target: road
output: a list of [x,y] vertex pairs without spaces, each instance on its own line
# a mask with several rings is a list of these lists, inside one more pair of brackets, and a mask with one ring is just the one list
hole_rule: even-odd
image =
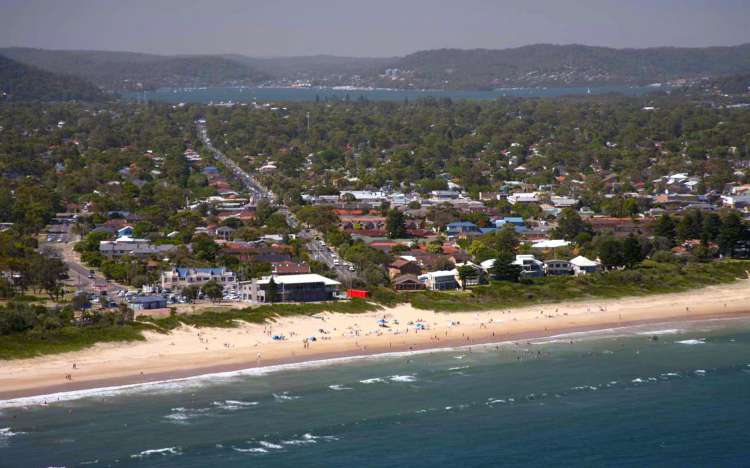
[[[205,121],[199,119],[196,124],[199,137],[205,146],[212,154],[215,160],[219,161],[237,177],[251,194],[251,203],[256,203],[261,199],[267,199],[272,201],[284,199],[281,197],[277,197],[270,191],[257,182],[252,175],[240,168],[238,164],[214,147],[208,135]],[[304,229],[298,234],[306,243],[306,247],[311,254],[312,258],[325,264],[336,273],[339,280],[346,286],[351,286],[353,281],[357,278],[357,273],[349,270],[349,265],[344,264],[336,265],[338,258],[334,250],[315,239],[322,238],[322,234],[314,230]],[[277,211],[285,216],[289,226],[293,228],[301,228],[300,223],[292,212],[284,204],[277,204]]]
[[245,171],[234,161],[225,155],[212,144],[207,132],[205,121],[200,120],[196,122],[198,135],[204,145],[212,154],[214,159],[222,163],[222,165],[231,171],[235,177],[239,179],[250,193],[252,198],[251,203],[257,203],[260,199],[264,199],[274,200],[274,194],[269,190],[265,188],[260,184],[249,174]]
[[72,234],[70,223],[47,226],[47,238],[40,241],[39,250],[61,258],[68,268],[69,278],[66,283],[80,290],[100,295],[102,291],[106,292],[111,301],[120,302],[121,298],[116,295],[121,291],[127,291],[127,287],[108,281],[100,272],[95,271],[94,277],[90,279],[91,269],[81,263],[79,255],[73,249],[75,242],[79,240],[77,235]]

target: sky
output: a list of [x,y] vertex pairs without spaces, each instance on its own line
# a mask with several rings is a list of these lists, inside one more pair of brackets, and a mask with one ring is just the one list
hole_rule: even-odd
[[0,0],[0,46],[19,46],[58,49],[114,50],[170,54],[200,54],[235,53],[253,56],[284,56],[326,54],[349,56],[399,56],[420,50],[440,48],[506,48],[538,43],[581,44],[622,48],[627,47],[735,45],[750,42],[750,0],[345,0]]

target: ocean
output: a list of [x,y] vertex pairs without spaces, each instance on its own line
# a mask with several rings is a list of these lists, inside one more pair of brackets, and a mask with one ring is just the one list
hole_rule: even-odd
[[639,86],[611,85],[594,87],[511,88],[482,91],[416,90],[383,89],[345,90],[329,88],[282,88],[218,87],[196,88],[166,88],[142,92],[124,92],[121,96],[131,100],[139,100],[192,103],[247,102],[293,102],[323,100],[366,99],[372,101],[413,101],[425,97],[448,98],[455,100],[492,100],[505,97],[559,97],[573,95],[597,95],[614,93],[630,96],[638,96],[659,91],[669,91],[669,86]]
[[750,319],[730,319],[633,327],[567,335],[524,342],[378,356],[308,365],[280,366],[270,371],[252,370],[155,384],[0,402],[0,467],[93,466],[198,467],[214,466],[267,467],[424,467],[447,466],[474,467],[513,465],[544,466],[749,466],[750,453]]

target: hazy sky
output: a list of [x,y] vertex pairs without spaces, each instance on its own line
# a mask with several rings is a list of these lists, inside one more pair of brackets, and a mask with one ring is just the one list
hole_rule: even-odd
[[235,53],[259,56],[326,54],[357,56],[394,56],[430,48],[504,48],[536,43],[574,43],[619,47],[734,45],[750,41],[750,0],[365,0],[0,0],[0,46],[24,46],[45,48],[122,50],[172,54]]

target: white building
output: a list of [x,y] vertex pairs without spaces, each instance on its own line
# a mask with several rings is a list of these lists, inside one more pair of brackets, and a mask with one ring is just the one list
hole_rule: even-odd
[[353,196],[357,201],[365,203],[380,203],[386,200],[387,196],[385,192],[379,191],[341,191],[338,198],[342,198],[346,195],[349,194]]
[[[280,302],[312,302],[327,301],[336,299],[341,283],[337,281],[318,274],[310,273],[306,274],[280,275],[269,276],[249,281],[244,281],[239,283],[240,296],[243,301],[259,303]],[[272,288],[272,280],[275,288],[275,298],[271,298]]]
[[234,273],[222,267],[220,268],[174,268],[169,271],[163,271],[161,275],[161,282],[162,288],[174,290],[178,290],[188,286],[201,286],[213,280],[220,284],[226,289],[236,289],[237,285],[237,279]]
[[511,194],[507,198],[508,202],[512,204],[521,203],[539,203],[540,199],[540,194],[537,192],[519,192]]
[[419,281],[425,284],[427,289],[436,291],[443,290],[454,290],[458,288],[459,284],[456,278],[456,270],[444,270],[440,271],[436,271],[423,274],[418,277]]
[[142,256],[161,255],[174,249],[175,245],[153,245],[150,240],[145,239],[133,238],[128,236],[124,236],[111,241],[100,241],[99,251],[103,255],[109,257],[117,257],[127,255]]
[[588,274],[595,273],[601,270],[601,265],[599,262],[591,260],[583,256],[578,256],[569,261],[573,266],[573,271],[576,276]]

